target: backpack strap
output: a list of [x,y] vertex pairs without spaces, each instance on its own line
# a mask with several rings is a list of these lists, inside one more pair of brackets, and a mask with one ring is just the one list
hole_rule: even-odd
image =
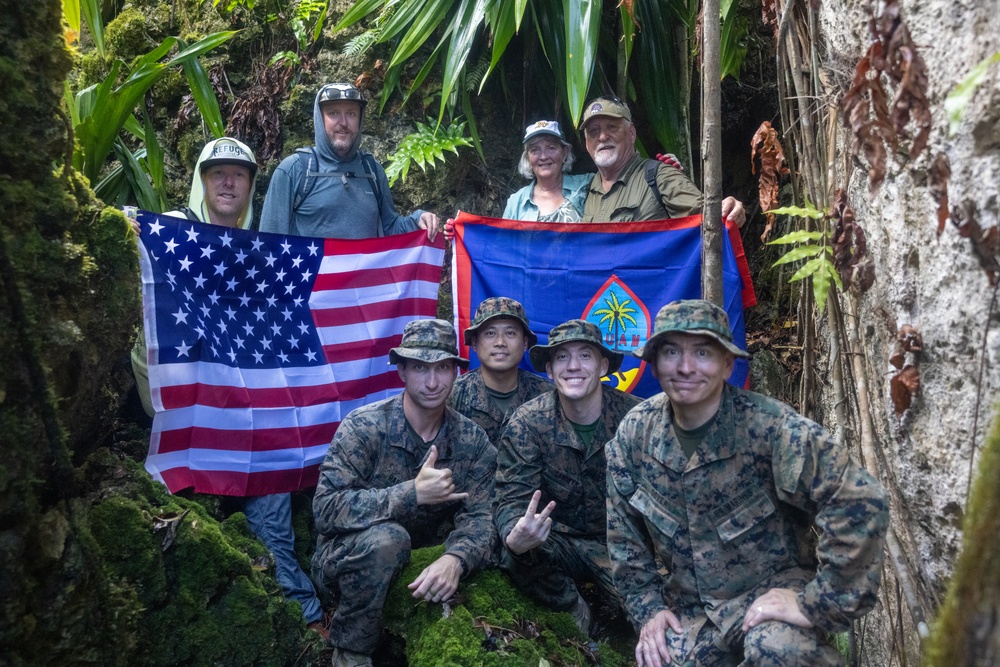
[[660,163],[657,159],[647,159],[644,170],[645,179],[649,187],[652,191],[658,204],[669,214],[662,200],[662,195],[656,178]]
[[179,209],[185,216],[188,220],[195,221],[201,221],[197,216],[194,211],[194,210],[189,207],[184,207]]
[[318,159],[315,153],[315,145],[307,148],[300,148],[295,151],[300,160],[306,160],[304,174],[296,191],[292,209],[294,214],[311,193],[315,186],[315,177],[329,177],[340,175],[345,184],[347,178],[366,178],[370,180],[378,209],[380,220],[382,211],[382,196],[374,158],[371,154],[359,151],[361,158],[364,174],[358,174],[354,172],[324,172],[314,171],[314,165],[318,165]]

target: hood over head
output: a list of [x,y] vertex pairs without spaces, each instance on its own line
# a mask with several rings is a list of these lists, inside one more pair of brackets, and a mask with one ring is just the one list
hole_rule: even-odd
[[195,166],[188,203],[188,207],[197,214],[200,219],[209,224],[211,220],[205,202],[205,193],[202,172],[205,168],[218,164],[234,164],[247,167],[251,173],[251,184],[247,203],[239,218],[239,228],[249,229],[253,220],[253,209],[252,205],[255,189],[257,166],[255,157],[249,146],[233,138],[224,137],[208,142],[204,147]]
[[[350,83],[338,82],[327,84],[321,87],[317,93],[314,103],[313,117],[314,121],[314,140],[320,160],[329,160],[335,162],[350,162],[356,154],[361,141],[364,125],[364,111],[367,103],[359,89]],[[352,147],[344,157],[340,158],[335,152],[326,133],[321,107],[322,103],[340,100],[356,102],[360,105],[358,134]]]

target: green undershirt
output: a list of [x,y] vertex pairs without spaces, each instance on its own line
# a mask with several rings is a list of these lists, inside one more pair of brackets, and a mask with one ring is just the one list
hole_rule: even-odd
[[502,414],[507,415],[512,406],[517,391],[517,387],[509,392],[501,392],[494,390],[487,386],[486,390],[492,402]]
[[578,436],[587,448],[590,447],[601,420],[599,419],[592,423],[587,425],[578,424],[570,420],[570,423]]
[[685,455],[685,458],[690,459],[693,454],[704,440],[706,434],[713,420],[710,419],[700,426],[690,430],[684,429],[676,424],[673,424],[674,431],[678,441]]

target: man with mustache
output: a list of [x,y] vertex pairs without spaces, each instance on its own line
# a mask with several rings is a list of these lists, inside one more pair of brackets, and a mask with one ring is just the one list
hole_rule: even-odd
[[[584,205],[583,222],[609,222],[655,220],[693,215],[702,212],[703,199],[701,192],[681,170],[643,158],[635,150],[636,132],[628,106],[618,98],[605,96],[594,99],[586,107],[581,127],[585,137],[587,149],[598,169],[592,182]],[[746,217],[742,203],[731,196],[722,200],[722,215],[741,228]],[[648,176],[655,181],[656,191],[647,177],[647,169],[653,169]]]

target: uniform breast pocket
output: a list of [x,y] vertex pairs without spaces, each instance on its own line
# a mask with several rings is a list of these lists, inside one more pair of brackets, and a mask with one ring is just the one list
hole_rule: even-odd
[[[581,503],[581,489],[579,485],[566,482],[553,476],[549,476],[543,481],[544,487],[544,491],[547,492],[551,500],[555,500],[557,504],[562,506],[564,510],[568,510],[572,507]],[[542,502],[547,502],[543,496]]]
[[629,221],[633,221],[637,219],[638,207],[634,206],[635,207],[620,207],[614,210],[609,219],[614,222]]
[[731,543],[741,537],[756,532],[768,523],[768,519],[775,513],[775,508],[770,498],[765,493],[757,493],[723,519],[717,526],[718,534],[723,543]]
[[629,504],[643,516],[648,524],[668,538],[673,538],[676,533],[680,523],[662,504],[655,499],[644,489],[640,486],[629,500]]

